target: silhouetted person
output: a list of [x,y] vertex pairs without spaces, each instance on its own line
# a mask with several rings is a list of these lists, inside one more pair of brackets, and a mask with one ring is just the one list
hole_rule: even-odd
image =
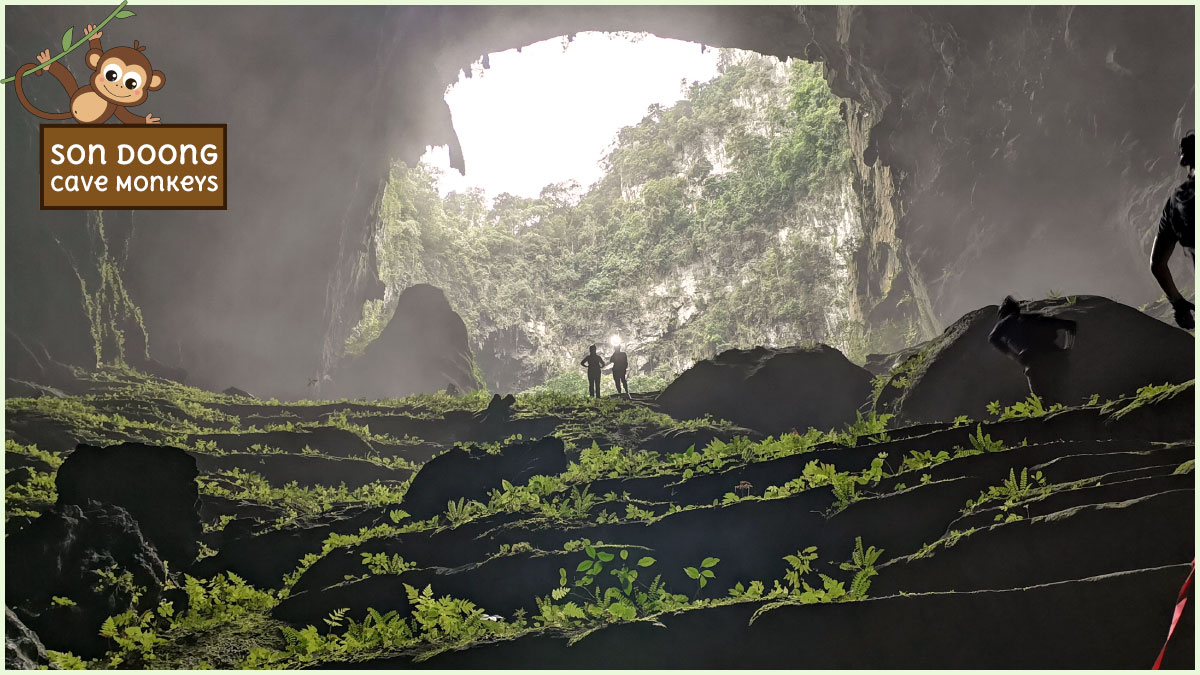
[[1160,219],[1152,249],[1150,269],[1174,309],[1175,320],[1180,327],[1190,330],[1194,327],[1194,304],[1186,299],[1178,290],[1168,266],[1168,262],[1177,244],[1183,247],[1194,262],[1194,133],[1190,132],[1180,140],[1180,165],[1188,168],[1188,177],[1167,201]]
[[621,346],[619,344],[615,346],[615,350],[610,359],[613,369],[612,374],[618,395],[622,392],[622,387],[624,387],[624,391],[628,397],[628,386],[626,376],[628,365],[627,353],[621,350]]
[[445,393],[450,396],[457,396],[459,393],[458,389],[454,383],[450,382],[445,389]]
[[1008,295],[999,308],[997,322],[989,337],[989,343],[1022,365],[1032,393],[1038,396],[1046,406],[1056,403],[1065,403],[1064,384],[1068,367],[1067,351],[1073,344],[1077,325],[1075,321],[1050,317],[1035,313],[1021,313],[1018,302]]
[[589,390],[589,396],[600,397],[600,388],[602,369],[605,363],[602,357],[597,354],[597,349],[595,344],[590,346],[589,355],[584,358],[579,365],[586,366],[588,370]]

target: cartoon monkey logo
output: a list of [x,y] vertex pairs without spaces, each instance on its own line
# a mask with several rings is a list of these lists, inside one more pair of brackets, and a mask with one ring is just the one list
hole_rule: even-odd
[[[61,83],[69,98],[69,112],[52,113],[38,109],[29,102],[22,89],[22,80],[25,72],[38,66],[31,63],[23,65],[18,69],[14,82],[16,94],[24,107],[37,117],[49,120],[74,119],[81,124],[103,124],[114,115],[124,124],[157,124],[160,120],[150,114],[141,117],[130,112],[127,108],[139,105],[147,100],[149,91],[157,91],[165,85],[165,75],[160,71],[154,70],[143,52],[146,48],[135,40],[133,48],[121,46],[103,51],[100,40],[102,33],[96,32],[88,42],[90,48],[85,55],[85,64],[93,71],[87,85],[80,87],[68,69],[58,62],[34,73],[39,77],[48,70]],[[50,60],[50,51],[46,50],[36,56],[40,64]],[[88,25],[85,35],[96,27]]]

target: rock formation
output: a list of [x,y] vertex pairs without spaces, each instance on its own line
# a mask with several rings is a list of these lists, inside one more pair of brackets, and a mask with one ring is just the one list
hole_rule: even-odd
[[[1095,295],[1026,302],[1021,310],[1077,321],[1078,326],[1074,346],[1062,355],[1068,364],[1063,388],[1066,405],[1079,405],[1095,394],[1100,402],[1133,394],[1142,386],[1185,382],[1195,377],[1194,338],[1182,331],[1124,305]],[[938,337],[909,351],[888,376],[874,405],[881,412],[891,412],[909,422],[945,421],[963,413],[977,419],[984,415],[988,404],[995,400],[1006,406],[1029,397],[1030,391],[1022,366],[989,345],[988,336],[996,322],[995,304],[966,314]]]
[[59,468],[56,479],[59,505],[82,505],[91,500],[122,507],[136,521],[139,532],[175,570],[186,570],[196,558],[201,531],[196,461],[185,452],[176,448],[126,443],[107,447],[79,446]]
[[[125,508],[89,500],[82,505],[68,504],[55,506],[23,529],[10,535],[5,542],[6,601],[25,624],[35,632],[46,646],[57,651],[68,651],[85,658],[101,657],[112,642],[96,634],[106,617],[119,615],[132,605],[141,611],[157,606],[165,580],[165,568],[155,548],[142,535],[137,522]],[[133,605],[135,591],[141,595],[139,601]]]
[[835,349],[824,345],[778,349],[727,350],[712,359],[699,362],[669,385],[655,401],[663,411],[679,419],[699,418],[707,414],[767,434],[779,434],[795,429],[802,432],[811,427],[822,429],[838,428],[856,419],[856,412],[870,392],[871,376],[867,371],[853,364]]
[[394,315],[377,339],[368,345],[361,355],[349,358],[333,372],[331,386],[321,388],[337,398],[397,398],[417,393],[433,393],[445,389],[448,383],[453,383],[461,393],[479,388],[473,373],[473,362],[463,321],[452,309],[441,290],[426,284],[418,284],[408,288],[401,293]]
[[445,511],[447,501],[461,499],[487,501],[488,490],[501,486],[502,481],[523,485],[533,475],[552,475],[565,470],[567,465],[562,441],[555,437],[547,437],[534,442],[511,445],[497,454],[491,454],[476,446],[453,448],[426,463],[413,479],[412,485],[405,496],[404,509],[415,519],[424,519]]

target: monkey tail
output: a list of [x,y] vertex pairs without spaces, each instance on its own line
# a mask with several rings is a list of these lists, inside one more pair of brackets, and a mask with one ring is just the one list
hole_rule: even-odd
[[26,71],[37,67],[37,64],[30,63],[21,66],[18,70],[14,80],[15,91],[20,102],[29,112],[42,119],[53,120],[63,120],[70,119],[74,116],[69,112],[52,113],[41,110],[30,103],[23,92],[22,83],[23,77]]

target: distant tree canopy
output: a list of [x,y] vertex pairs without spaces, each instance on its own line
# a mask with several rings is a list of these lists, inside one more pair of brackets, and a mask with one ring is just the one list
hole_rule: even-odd
[[[388,290],[383,299],[369,301],[345,348],[357,354],[376,337],[390,316],[400,290],[423,281],[441,287],[479,345],[489,331],[514,328],[539,347],[521,358],[545,377],[570,371],[588,345],[618,330],[642,344],[632,352],[635,370],[668,378],[680,365],[729,347],[811,339],[832,341],[829,308],[846,302],[834,270],[844,264],[825,230],[809,228],[800,212],[820,194],[841,194],[848,182],[849,152],[839,106],[816,65],[794,60],[784,67],[769,57],[722,51],[718,78],[688,86],[684,99],[671,107],[651,106],[642,122],[622,129],[603,163],[604,176],[587,190],[572,182],[546,186],[535,200],[502,193],[489,207],[481,190],[438,196],[436,169],[395,165],[382,202],[382,225],[377,240],[380,279]],[[495,379],[484,364],[484,377],[492,387],[512,385]],[[688,289],[679,288],[681,274],[691,280]],[[663,317],[682,311],[689,317]]]

